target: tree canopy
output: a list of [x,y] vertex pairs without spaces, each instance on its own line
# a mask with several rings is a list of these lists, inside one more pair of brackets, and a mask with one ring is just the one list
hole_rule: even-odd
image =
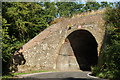
[[100,66],[96,66],[98,67],[94,68],[93,73],[100,77],[105,78],[111,79],[114,80],[119,80],[120,78],[120,13],[119,15],[120,11],[120,7],[119,6],[118,7],[119,3],[116,3],[116,7],[112,8],[107,8],[106,11],[104,15],[104,19],[106,23],[106,30],[107,28],[106,35],[106,40],[103,45],[105,46],[102,49],[101,53],[103,58],[101,59],[102,63],[102,65]]

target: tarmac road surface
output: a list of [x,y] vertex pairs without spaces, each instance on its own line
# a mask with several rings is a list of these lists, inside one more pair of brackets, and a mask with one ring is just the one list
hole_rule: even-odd
[[78,71],[74,72],[51,72],[37,73],[29,74],[18,76],[18,78],[12,79],[7,79],[10,80],[106,80],[108,79],[103,79],[92,76],[88,75],[92,72],[87,72]]

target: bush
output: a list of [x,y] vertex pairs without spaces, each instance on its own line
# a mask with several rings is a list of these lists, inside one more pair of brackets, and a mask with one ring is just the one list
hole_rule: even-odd
[[104,16],[104,20],[106,21],[107,37],[106,35],[107,40],[105,41],[106,43],[104,45],[104,49],[102,49],[101,54],[105,55],[103,56],[102,56],[104,60],[101,66],[94,67],[93,70],[93,74],[100,77],[104,78],[108,78],[114,80],[119,80],[120,78],[120,16],[119,12],[120,14],[120,8],[118,7],[116,7],[112,9],[111,8],[107,8],[105,13]]

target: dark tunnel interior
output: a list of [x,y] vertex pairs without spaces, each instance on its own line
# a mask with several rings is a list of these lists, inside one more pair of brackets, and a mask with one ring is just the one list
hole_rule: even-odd
[[91,71],[91,66],[93,66],[97,64],[98,60],[98,56],[97,47],[98,45],[95,38],[94,37],[89,31],[85,30],[77,30],[73,32],[69,35],[68,35],[67,39],[68,39],[72,48],[78,63],[81,70],[86,71]]

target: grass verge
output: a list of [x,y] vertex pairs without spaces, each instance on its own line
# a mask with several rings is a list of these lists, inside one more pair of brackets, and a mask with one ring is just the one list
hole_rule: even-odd
[[29,74],[33,73],[46,72],[55,72],[53,71],[32,71],[28,72],[20,72],[12,73],[2,76],[2,80],[4,77],[4,79],[17,77],[19,75]]

